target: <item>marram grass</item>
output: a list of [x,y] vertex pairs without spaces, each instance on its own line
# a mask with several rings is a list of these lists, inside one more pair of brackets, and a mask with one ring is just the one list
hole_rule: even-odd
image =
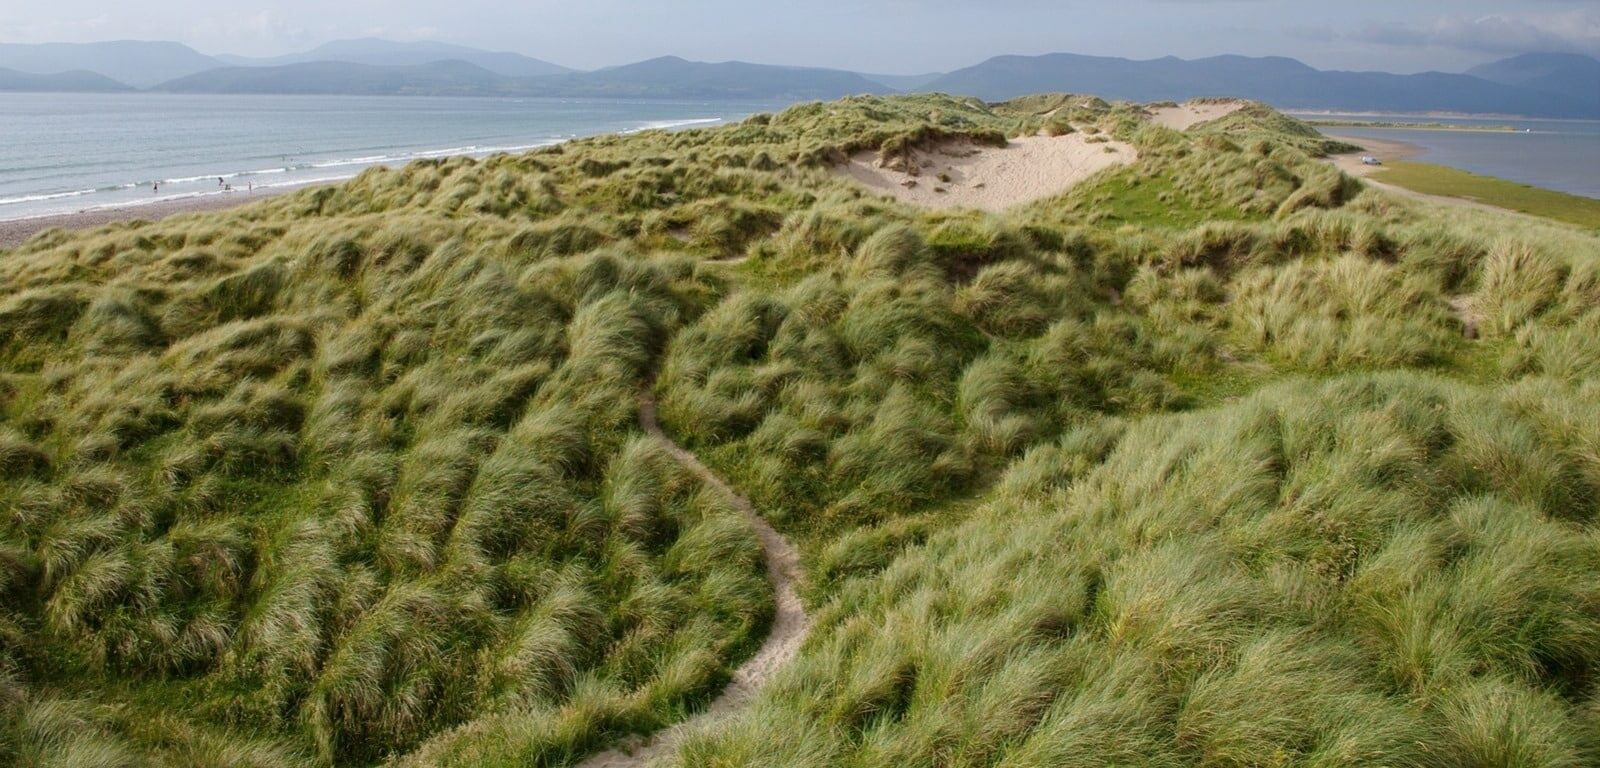
[[[429,160],[230,211],[36,237],[0,261],[0,764],[30,766],[564,765],[699,710],[762,639],[773,610],[755,536],[730,505],[636,428],[635,395],[654,386],[665,427],[741,490],[803,549],[815,629],[800,653],[750,704],[686,738],[668,760],[685,766],[1600,765],[1600,351],[1600,240],[1575,229],[1428,207],[1367,191],[1317,158],[1332,147],[1306,126],[1257,105],[1185,134],[1146,124],[1133,106],[1055,95],[997,105],[933,95],[809,104],[720,129],[596,138],[511,158]],[[1057,196],[1001,215],[924,212],[871,196],[827,170],[857,150],[896,156],[952,137],[976,143],[1071,130],[1132,142],[1140,159]]]

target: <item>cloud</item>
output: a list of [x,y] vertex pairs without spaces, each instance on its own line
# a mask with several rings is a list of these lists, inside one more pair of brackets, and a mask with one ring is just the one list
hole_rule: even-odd
[[1431,23],[1421,25],[1368,23],[1351,37],[1364,42],[1399,47],[1432,47],[1493,54],[1514,54],[1530,52],[1566,52],[1600,56],[1600,10],[1583,9],[1563,12],[1518,15],[1500,14],[1440,17]]

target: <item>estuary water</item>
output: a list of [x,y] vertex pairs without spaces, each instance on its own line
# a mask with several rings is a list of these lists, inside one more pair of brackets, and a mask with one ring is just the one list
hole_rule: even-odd
[[1515,131],[1430,130],[1399,128],[1318,127],[1323,133],[1356,138],[1363,137],[1410,143],[1421,149],[1419,155],[1413,159],[1554,190],[1600,199],[1600,122],[1506,118],[1453,118],[1383,115],[1356,115],[1296,114],[1307,119],[1341,119],[1403,123],[1440,123],[1472,128],[1511,126]]
[[248,194],[347,178],[375,165],[397,166],[418,158],[519,152],[581,136],[652,129],[712,126],[785,105],[759,102],[572,99],[120,94],[0,94],[0,221],[203,196]]

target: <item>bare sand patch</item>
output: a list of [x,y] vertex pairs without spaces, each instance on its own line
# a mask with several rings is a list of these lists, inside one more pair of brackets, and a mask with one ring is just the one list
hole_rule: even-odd
[[1197,125],[1219,119],[1238,111],[1246,105],[1241,101],[1217,102],[1197,102],[1191,101],[1176,106],[1148,109],[1152,122],[1174,130],[1183,131]]
[[1130,145],[1107,138],[1074,133],[1058,137],[1036,136],[1013,139],[1004,147],[979,146],[963,142],[947,142],[929,149],[915,151],[903,161],[886,164],[872,150],[856,154],[835,170],[872,190],[910,204],[939,209],[968,208],[997,211],[1059,194],[1105,169],[1134,162],[1138,154]]

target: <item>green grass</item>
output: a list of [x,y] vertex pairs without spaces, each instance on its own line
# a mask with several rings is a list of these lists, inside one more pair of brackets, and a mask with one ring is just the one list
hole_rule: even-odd
[[1246,220],[1249,216],[1245,212],[1229,207],[1214,207],[1179,191],[1169,178],[1159,175],[1143,176],[1133,173],[1116,173],[1105,179],[1077,191],[1073,197],[1084,201],[1083,207],[1093,211],[1096,223],[1108,226],[1126,225],[1187,229],[1209,221],[1228,220]]
[[[0,764],[31,766],[561,765],[680,720],[709,701],[761,639],[773,610],[754,535],[734,509],[635,428],[637,391],[654,385],[664,426],[754,501],[802,549],[815,628],[796,658],[746,709],[685,741],[670,759],[684,765],[1469,765],[1572,766],[1600,764],[1600,522],[1600,262],[1595,234],[1533,219],[1497,219],[1366,191],[1319,158],[1334,147],[1305,125],[1255,105],[1187,134],[1147,125],[1132,106],[1056,94],[996,105],[942,96],[852,99],[797,107],[718,129],[588,139],[519,156],[425,161],[223,212],[40,236],[0,257]],[[875,196],[828,171],[839,157],[1040,131],[1050,121],[1132,143],[1138,162],[1055,197],[1000,214],[924,211]]]
[[1460,198],[1590,228],[1600,229],[1600,201],[1437,165],[1397,160],[1372,175],[1377,180],[1426,194]]
[[823,609],[809,650],[748,715],[684,745],[679,764],[888,765],[934,755],[959,765],[1583,765],[1594,761],[1593,712],[1564,703],[1592,695],[1582,671],[1600,631],[1592,477],[1582,470],[1595,456],[1548,429],[1545,418],[1570,404],[1559,388],[1506,399],[1411,373],[1276,385],[1236,403],[1192,415],[1149,418],[1124,427],[1080,429],[1018,461],[978,513],[902,551],[880,576],[849,580]]

